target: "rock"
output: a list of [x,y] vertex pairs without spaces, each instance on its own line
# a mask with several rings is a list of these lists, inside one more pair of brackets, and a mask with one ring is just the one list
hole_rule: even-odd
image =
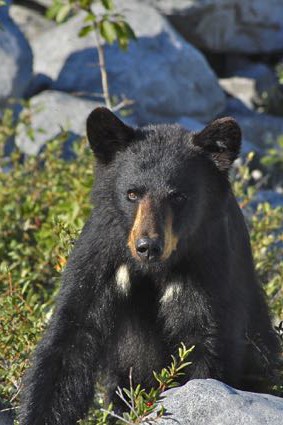
[[[69,157],[70,153],[70,143],[79,136],[85,134],[86,119],[88,115],[95,107],[99,106],[97,102],[86,100],[60,92],[50,91],[46,91],[32,98],[30,102],[30,114],[31,126],[28,127],[21,123],[17,126],[17,134],[15,142],[22,152],[29,155],[34,155],[38,154],[41,148],[50,140],[56,137],[61,132],[62,128],[70,133],[64,154],[64,158]],[[28,112],[24,108],[22,114]],[[31,132],[33,135],[32,140],[30,136]]]
[[283,29],[283,4],[282,0],[236,0],[145,0],[146,3],[156,7],[160,11],[169,17],[171,21],[186,39],[199,47],[210,50],[220,52],[242,52],[250,54],[267,53],[278,51],[282,51]]
[[43,7],[48,8],[51,6],[52,6],[53,2],[53,0],[34,0],[35,3]]
[[25,97],[29,98],[45,90],[51,89],[53,82],[53,80],[49,77],[43,74],[34,74],[32,78],[28,87],[27,88],[25,92]]
[[224,116],[225,115],[230,115],[234,116],[236,114],[249,116],[253,116],[255,113],[254,111],[250,109],[238,98],[230,97],[230,96],[227,98],[225,111],[223,111]]
[[283,118],[275,117],[274,116],[262,113],[254,113],[248,116],[236,113],[232,115],[238,122],[241,127],[244,139],[259,147],[264,149],[269,148],[272,146],[279,136],[283,134]]
[[32,52],[30,46],[22,33],[9,16],[7,7],[0,7],[0,21],[2,29],[0,29],[0,61],[1,65],[0,84],[0,106],[3,105],[8,98],[21,98],[32,77]]
[[204,128],[204,124],[203,124],[198,121],[188,117],[181,117],[180,119],[176,121],[176,123],[182,126],[189,131],[196,131],[194,132],[200,131]]
[[242,143],[240,155],[241,158],[246,159],[247,155],[251,152],[255,153],[257,155],[257,159],[263,156],[264,152],[260,147],[249,141],[244,138],[242,139]]
[[283,117],[277,117],[263,113],[258,113],[247,108],[239,99],[233,98],[229,98],[227,101],[227,106],[221,115],[224,116],[231,116],[235,118],[239,124],[242,130],[242,135],[244,140],[243,147],[250,145],[251,149],[252,150],[262,156],[265,150],[272,147],[279,137],[283,135]]
[[242,77],[255,80],[255,88],[258,94],[260,94],[265,91],[273,87],[277,84],[277,79],[275,74],[271,68],[263,63],[255,63],[247,67],[237,70],[233,72],[233,76]]
[[253,109],[254,107],[254,102],[257,98],[256,85],[256,81],[250,78],[238,77],[232,77],[230,78],[225,78],[219,79],[219,83],[225,92],[231,96],[238,99],[248,108]]
[[238,71],[241,70],[246,69],[255,64],[252,60],[250,56],[241,53],[237,53],[231,52],[233,53],[223,53],[220,55],[224,55],[225,59],[224,71],[222,77],[227,77],[238,76]]
[[[116,44],[105,47],[106,61],[110,85],[111,95],[123,95],[136,101],[134,108],[139,117],[139,125],[151,121],[150,114],[170,117],[187,116],[205,121],[211,119],[225,107],[225,97],[219,86],[214,73],[208,65],[203,55],[190,45],[183,41],[165,20],[152,8],[135,1],[129,3],[125,0],[120,0],[115,2],[117,10],[122,11],[135,31],[138,38],[137,42],[131,42],[127,52],[122,52]],[[89,97],[92,93],[101,92],[100,73],[96,63],[97,53],[94,47],[94,38],[90,36],[86,38],[78,38],[77,34],[83,24],[84,14],[82,13],[59,27],[44,34],[33,42],[35,61],[35,72],[45,74],[55,80],[53,87],[58,90],[83,93]]]
[[283,401],[281,398],[269,395],[251,393],[237,390],[216,380],[209,379],[205,380],[195,380],[189,381],[185,386],[170,390],[165,393],[166,397],[162,403],[172,415],[158,420],[159,425],[229,425],[281,425],[283,422]]
[[257,204],[266,202],[270,204],[272,208],[279,207],[277,206],[283,207],[283,193],[278,192],[273,190],[262,190],[258,192],[257,191],[256,197],[252,204],[253,205],[257,205]]
[[28,7],[22,5],[14,4],[10,8],[10,14],[11,18],[15,21],[23,33],[24,33],[28,40],[32,40],[36,38],[41,34],[46,31],[48,31],[56,26],[56,24],[54,21],[47,19],[42,14],[35,10]]

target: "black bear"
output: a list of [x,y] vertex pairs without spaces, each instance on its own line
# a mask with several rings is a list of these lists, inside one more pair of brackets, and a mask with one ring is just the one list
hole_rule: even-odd
[[63,282],[56,309],[46,332],[35,353],[32,366],[25,379],[21,412],[21,425],[72,425],[86,414],[94,395],[94,384],[99,374],[103,374],[109,400],[114,399],[116,386],[128,386],[129,371],[132,367],[134,383],[147,387],[153,383],[152,371],[165,367],[182,341],[188,348],[195,344],[191,365],[185,380],[196,378],[216,378],[238,388],[258,390],[272,369],[279,346],[271,324],[262,290],[256,279],[248,234],[242,214],[230,187],[228,176],[229,169],[239,153],[241,141],[240,128],[231,117],[218,119],[198,133],[189,132],[177,125],[163,125],[134,129],[126,125],[106,108],[98,108],[91,113],[87,121],[87,136],[97,161],[94,194],[95,207],[74,248],[63,276]]

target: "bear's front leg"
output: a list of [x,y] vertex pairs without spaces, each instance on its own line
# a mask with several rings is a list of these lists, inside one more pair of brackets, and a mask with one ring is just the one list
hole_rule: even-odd
[[[95,278],[91,279],[92,285],[84,285],[77,280],[71,281],[69,276],[65,286],[62,291],[57,302],[57,309],[42,340],[36,349],[31,368],[28,372],[24,381],[20,421],[20,425],[74,425],[77,421],[85,416],[87,412],[94,395],[94,386],[96,374],[100,360],[101,346],[105,331],[108,327],[107,322],[111,320],[109,312],[113,311],[111,304],[111,287],[101,290],[102,285],[97,285]],[[109,310],[106,315],[105,309]]]

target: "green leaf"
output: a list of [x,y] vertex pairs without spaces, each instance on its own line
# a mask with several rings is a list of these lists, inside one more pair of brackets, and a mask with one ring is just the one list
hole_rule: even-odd
[[93,12],[89,12],[87,16],[85,17],[84,21],[85,23],[92,22],[96,22],[97,18],[95,14]]
[[130,39],[136,39],[134,32],[130,26],[125,21],[121,20],[114,22],[114,24],[116,29],[119,46],[122,50],[127,50],[129,43]]
[[78,35],[80,36],[78,37],[86,37],[90,32],[94,31],[94,27],[90,25],[86,25],[88,26],[85,26],[80,30]]
[[131,397],[131,391],[126,388],[123,388],[123,392],[124,392],[130,400]]
[[178,372],[184,368],[192,364],[192,362],[186,362],[182,364],[177,368],[177,372]]
[[100,31],[101,35],[108,43],[112,44],[117,38],[117,33],[115,25],[107,20],[103,20],[100,24]]
[[71,5],[69,4],[64,4],[59,10],[56,16],[56,21],[57,23],[61,23],[65,21],[69,14],[71,10]]
[[105,9],[110,10],[112,10],[114,6],[113,1],[111,0],[101,0],[102,3]]
[[46,17],[51,20],[54,20],[56,17],[61,7],[61,4],[60,4],[54,3],[56,4],[51,4],[53,5],[49,7],[46,12]]
[[157,417],[161,417],[165,415],[166,411],[166,409],[162,404],[161,407],[158,411],[157,413]]
[[133,30],[129,24],[125,21],[123,21],[124,31],[128,38],[129,39],[137,40],[135,39],[137,39],[135,34]]

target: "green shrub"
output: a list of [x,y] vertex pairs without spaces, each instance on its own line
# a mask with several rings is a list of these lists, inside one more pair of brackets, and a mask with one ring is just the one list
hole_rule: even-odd
[[[23,162],[19,150],[14,152],[9,162],[2,157],[0,173],[0,283],[0,398],[11,399],[18,391],[22,374],[27,365],[27,359],[42,331],[57,291],[61,272],[73,243],[83,225],[90,209],[90,191],[93,179],[93,156],[84,139],[79,140],[74,147],[79,160],[66,162],[62,158],[62,148],[66,133],[49,143],[46,150],[37,157],[29,157]],[[6,113],[0,131],[6,126],[5,134],[9,135],[10,115]],[[7,167],[11,168],[9,172],[3,172]]]
[[283,134],[277,138],[276,144],[273,140],[267,140],[267,146],[269,146],[265,155],[261,159],[261,164],[265,167],[269,174],[268,179],[270,183],[274,185],[282,183],[283,167]]
[[276,321],[282,320],[283,314],[283,288],[282,284],[283,278],[283,231],[282,221],[283,213],[283,207],[272,208],[269,203],[259,203],[255,209],[253,204],[257,191],[256,187],[250,183],[252,179],[249,164],[253,158],[253,154],[250,152],[244,164],[238,168],[236,173],[233,178],[233,190],[245,214],[250,232],[250,236],[256,271],[259,279],[263,284],[268,297],[269,304]]
[[270,88],[262,93],[257,103],[260,110],[273,115],[283,117],[283,61],[275,67],[275,71],[277,75],[277,82]]

